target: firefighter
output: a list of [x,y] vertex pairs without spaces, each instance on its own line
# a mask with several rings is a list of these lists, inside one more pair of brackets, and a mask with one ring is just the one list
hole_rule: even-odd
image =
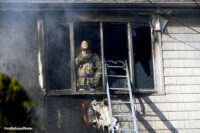
[[102,72],[101,67],[101,63],[100,59],[97,54],[92,54],[89,48],[88,42],[84,40],[81,43],[81,52],[77,58],[75,60],[76,67],[77,73],[77,86],[79,91],[84,90],[93,90],[97,88],[99,86],[101,78]]

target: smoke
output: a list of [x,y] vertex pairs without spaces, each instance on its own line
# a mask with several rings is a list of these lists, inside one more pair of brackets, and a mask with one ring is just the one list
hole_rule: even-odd
[[[53,11],[50,9],[59,9],[53,4],[48,4],[48,9],[43,10],[42,5],[34,3],[35,4],[24,3],[16,4],[8,3],[5,7],[1,8],[0,13],[0,72],[8,75],[12,77],[17,79],[22,84],[24,88],[32,88],[39,87],[43,89],[45,84],[41,82],[41,80],[44,80],[45,76],[49,76],[49,83],[56,82],[49,86],[53,89],[71,88],[71,72],[71,58],[69,35],[69,22],[71,22],[75,19],[76,13],[71,11],[64,11],[57,10]],[[42,19],[43,21],[42,27],[44,31],[43,36],[37,28],[39,19]],[[43,79],[40,77],[40,85],[39,82],[39,74],[43,73]],[[45,39],[39,43],[39,37]],[[45,63],[49,66],[44,69]],[[67,5],[67,7],[70,8],[70,4]],[[44,74],[47,69],[47,75]],[[60,87],[56,85],[61,84]],[[39,55],[42,58],[38,58]],[[46,61],[43,59],[46,58]],[[68,86],[66,83],[67,80]],[[64,6],[61,8],[65,8]],[[41,63],[40,65],[37,63]]]
[[[36,24],[32,23],[34,19],[29,14],[18,12],[14,13],[16,12],[6,11],[8,12],[1,12],[0,31],[0,57],[1,61],[0,63],[1,67],[0,68],[0,72],[3,73],[7,74],[12,77],[13,77],[20,81],[25,88],[31,87],[32,82],[37,83],[37,82],[34,77],[34,72],[37,72],[37,68],[32,67],[36,65],[35,54],[37,46],[37,39]],[[29,70],[33,71],[30,74]],[[33,79],[29,81],[27,79]]]
[[[48,9],[43,10],[43,8],[38,4],[21,4],[8,4],[7,7],[1,7],[0,14],[0,73],[4,73],[17,80],[18,80],[23,87],[27,92],[31,98],[34,103],[36,103],[36,110],[40,120],[38,124],[41,130],[45,130],[45,117],[44,119],[45,114],[43,99],[44,101],[43,92],[45,87],[48,86],[48,89],[71,89],[71,74],[72,76],[71,69],[71,57],[69,35],[69,23],[74,22],[72,21],[76,20],[77,13],[71,11],[51,10],[49,9],[55,9],[54,5]],[[39,18],[43,20],[42,27],[44,31],[43,35],[38,29],[38,22]]]

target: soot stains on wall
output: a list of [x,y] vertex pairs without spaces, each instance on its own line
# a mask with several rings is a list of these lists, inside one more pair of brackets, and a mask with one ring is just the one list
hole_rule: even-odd
[[62,97],[47,97],[46,100],[46,110],[47,132],[50,133],[54,133],[55,131],[59,133],[63,133],[67,132],[72,133],[80,133],[78,132],[87,133],[106,133],[106,131],[103,131],[103,129],[94,128],[85,124],[83,119],[82,108],[82,103],[86,101],[90,101],[93,99],[88,100],[88,98],[87,97],[79,96],[64,96]]
[[35,105],[35,110],[39,120],[37,122],[37,129],[36,129],[38,132],[44,129],[44,122],[43,120],[44,116],[43,111],[44,113],[43,96],[39,85],[38,78],[38,74],[37,41],[37,31],[36,18],[34,14],[21,12],[11,12],[7,11],[9,12],[0,12],[0,19],[1,17],[0,26],[0,73],[2,73],[6,74],[20,82],[20,83],[25,90],[28,94]]
[[[37,26],[37,20],[41,15],[37,13],[23,12],[11,12],[0,12],[0,19],[1,17],[0,26],[0,72],[6,74],[15,79],[19,81],[26,91],[35,105],[35,109],[38,119],[37,123],[37,127],[35,130],[36,133],[46,133],[44,132],[53,133],[63,133],[67,132],[72,133],[76,133],[80,132],[85,133],[104,133],[103,129],[96,129],[89,127],[84,123],[82,115],[82,108],[81,103],[89,98],[73,97],[68,96],[62,97],[52,97],[44,96],[39,84],[38,57]],[[59,49],[68,52],[69,48],[68,46],[57,49],[52,46],[55,51],[54,52],[59,55]],[[69,59],[67,57],[60,60],[55,66],[63,65],[59,62]],[[55,63],[54,59],[58,60],[57,56],[49,55],[54,57],[51,63]],[[58,45],[59,41],[53,41],[52,45]],[[58,33],[57,31],[53,31],[52,30],[53,34]],[[67,37],[62,39],[67,41]],[[67,65],[71,63],[63,63]],[[65,75],[67,79],[69,77]],[[54,26],[52,24],[51,28]]]

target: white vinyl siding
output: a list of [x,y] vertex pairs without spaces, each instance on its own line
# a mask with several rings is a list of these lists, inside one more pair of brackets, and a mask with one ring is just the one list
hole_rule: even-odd
[[[166,27],[165,33],[161,35],[162,45],[162,52],[164,84],[166,95],[162,95],[142,96],[136,96],[136,107],[139,124],[139,128],[141,133],[147,133],[158,132],[167,133],[171,132],[176,133],[193,133],[200,132],[200,93],[200,33],[196,33],[191,29],[180,24],[173,20],[168,19],[170,20]],[[191,27],[200,32],[200,18],[196,16],[191,16],[187,16],[177,17],[185,24]]]

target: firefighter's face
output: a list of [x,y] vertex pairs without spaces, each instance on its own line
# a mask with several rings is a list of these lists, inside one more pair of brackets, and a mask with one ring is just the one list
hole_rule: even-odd
[[87,56],[88,54],[87,50],[83,49],[85,50],[82,50],[82,54],[83,56]]

